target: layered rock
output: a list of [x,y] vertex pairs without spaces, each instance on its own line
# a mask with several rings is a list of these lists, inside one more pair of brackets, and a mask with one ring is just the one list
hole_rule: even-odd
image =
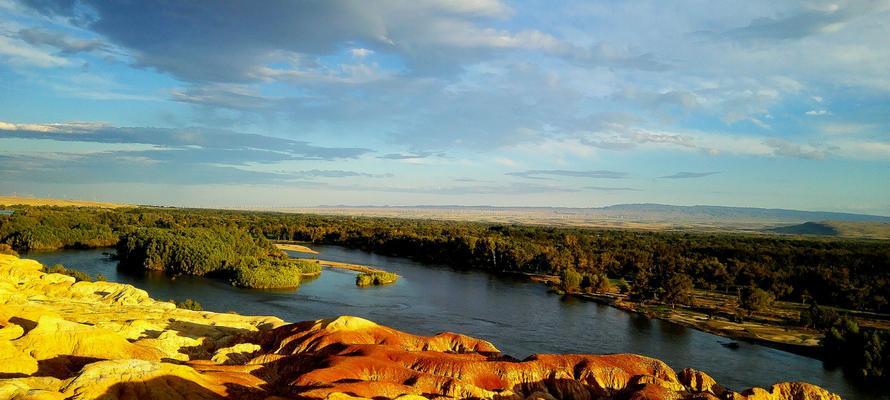
[[288,324],[274,317],[251,317],[176,309],[173,304],[152,300],[144,291],[122,284],[77,282],[66,276],[43,273],[37,262],[0,255],[0,399],[271,399],[292,398],[315,399],[395,398],[404,400],[430,398],[539,399],[687,399],[834,400],[840,397],[806,383],[780,383],[768,389],[756,388],[737,393],[725,389],[703,372],[687,369],[678,374],[662,361],[633,354],[597,355],[536,355],[520,361],[501,354],[493,343],[450,332],[428,337],[401,332],[360,318],[348,317]]

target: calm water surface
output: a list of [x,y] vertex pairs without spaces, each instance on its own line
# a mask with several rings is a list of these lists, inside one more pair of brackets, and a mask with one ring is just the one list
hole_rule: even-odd
[[180,277],[174,280],[162,275],[132,274],[117,270],[116,263],[102,254],[113,249],[59,251],[26,255],[48,265],[59,263],[92,274],[103,274],[111,281],[131,284],[147,291],[156,299],[196,299],[207,310],[256,315],[274,315],[291,322],[345,315],[360,316],[400,330],[425,335],[451,331],[489,340],[505,353],[521,358],[534,353],[637,353],[661,359],[677,370],[688,367],[705,371],[726,387],[737,390],[753,386],[767,387],[778,381],[806,381],[822,386],[848,399],[890,399],[890,394],[879,393],[845,379],[840,369],[825,369],[821,361],[743,342],[739,349],[729,349],[720,345],[730,340],[663,321],[650,319],[600,304],[548,294],[545,286],[520,279],[417,263],[409,259],[383,256],[342,247],[315,245],[322,259],[371,265],[400,274],[402,278],[394,285],[366,288],[355,287],[355,272],[326,268],[320,277],[304,282],[297,291],[281,291],[238,289],[220,281],[194,277]]

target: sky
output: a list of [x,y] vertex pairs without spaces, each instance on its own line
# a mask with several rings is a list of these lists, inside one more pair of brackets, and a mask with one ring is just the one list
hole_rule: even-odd
[[208,1],[0,0],[0,193],[165,205],[220,207],[296,207],[322,205],[470,205],[593,207],[621,203],[703,204],[836,211],[890,215],[890,1],[539,1],[503,2],[498,0]]

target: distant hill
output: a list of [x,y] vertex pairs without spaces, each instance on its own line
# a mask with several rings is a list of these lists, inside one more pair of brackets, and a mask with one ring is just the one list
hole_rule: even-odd
[[679,206],[649,203],[651,204],[622,204],[598,208],[611,213],[624,213],[630,215],[653,215],[672,216],[680,218],[706,218],[738,220],[797,221],[801,222],[816,221],[857,221],[890,222],[890,217],[862,214],[814,211],[744,207],[710,206],[703,205],[687,206]]
[[[558,207],[515,207],[440,205],[400,206],[348,206],[344,205],[277,209],[277,211],[314,213],[338,215],[367,216],[405,218],[423,218],[501,223],[513,223],[558,226],[573,226],[614,228],[737,231],[780,233],[769,231],[774,228],[817,221],[890,223],[890,217],[864,214],[743,207],[711,206],[680,206],[660,204],[619,204],[614,206],[582,208]],[[856,232],[854,228],[848,228],[847,232]]]
[[834,221],[857,221],[890,222],[890,217],[864,214],[760,208],[698,205],[692,206],[681,206],[652,203],[622,204],[601,207],[580,208],[562,207],[512,207],[443,205],[395,206],[347,206],[343,205],[314,207],[314,209],[339,210],[377,210],[382,212],[389,210],[414,211],[423,213],[432,212],[474,213],[502,213],[506,212],[531,213],[575,214],[632,220],[671,222],[692,220],[699,221],[713,221],[783,222]]
[[800,235],[811,235],[866,238],[885,239],[890,239],[890,223],[884,222],[854,221],[821,221],[819,222],[806,222],[802,224],[793,225],[774,228],[767,230],[776,233]]
[[806,222],[802,224],[788,226],[784,226],[771,229],[769,230],[777,233],[790,234],[819,235],[830,236],[836,236],[840,234],[840,231],[829,222],[825,221],[826,222]]

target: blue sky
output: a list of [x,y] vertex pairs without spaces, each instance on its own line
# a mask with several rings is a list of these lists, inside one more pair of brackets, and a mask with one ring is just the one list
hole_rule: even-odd
[[890,1],[677,1],[398,1],[128,2],[89,0],[0,0],[0,193],[193,206],[271,206],[440,204],[585,207],[638,202],[748,206],[890,214]]

